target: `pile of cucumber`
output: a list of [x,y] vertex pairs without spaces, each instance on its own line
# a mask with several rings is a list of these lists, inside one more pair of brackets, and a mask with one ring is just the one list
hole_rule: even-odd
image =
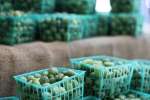
[[[33,75],[23,76],[19,78],[28,83],[37,85],[42,86],[48,86],[49,85],[57,82],[70,77],[76,74],[74,71],[75,70],[68,70],[64,72],[60,72],[57,68],[53,67],[49,68],[49,70],[41,72],[42,73],[37,73]],[[78,84],[77,81],[76,83]]]
[[[81,95],[82,97],[82,82],[81,78],[78,77],[71,79],[68,78],[72,77],[76,75],[76,73],[73,69],[69,69],[67,70],[61,71],[57,68],[56,67],[52,67],[47,70],[37,73],[29,75],[20,76],[19,79],[21,81],[26,84],[24,86],[20,85],[17,86],[19,86],[18,89],[20,91],[23,100],[25,99],[32,100],[33,98],[32,99],[33,95],[35,100],[35,98],[38,100],[42,100],[40,99],[47,100],[71,100],[71,98],[74,100],[74,98],[80,98]],[[39,90],[43,88],[47,89],[45,91],[41,91]],[[32,86],[35,87],[37,88],[32,88]],[[69,97],[70,99],[68,99]],[[30,88],[27,88],[28,87]],[[27,95],[24,95],[25,94]],[[38,97],[35,97],[36,96]]]
[[[115,13],[125,12],[126,13],[132,12],[134,8],[134,0],[110,0],[111,5],[112,9],[112,12]],[[138,1],[139,0],[137,0],[137,1]]]
[[129,35],[133,36],[136,35],[136,31],[138,19],[134,16],[131,14],[125,14],[127,15],[121,14],[115,14],[113,15],[114,14],[110,15],[110,20],[111,20],[110,24],[111,22],[110,26],[111,32],[110,34],[114,36],[119,35]]
[[43,20],[38,23],[38,28],[39,32],[38,30],[40,40],[47,41],[47,42],[52,41],[58,40],[59,41],[67,41],[76,40],[82,38],[83,31],[82,33],[81,19],[78,17],[72,17],[75,15],[59,14],[56,14],[52,15],[48,17],[44,17]]
[[18,11],[14,11],[16,12],[5,13],[1,13],[0,20],[0,42],[4,44],[9,44],[11,45],[19,43],[33,41],[34,39],[35,27],[35,23],[33,19],[32,21],[32,18],[24,14],[25,13]]
[[[127,63],[125,62],[127,61],[122,61],[118,62],[120,61],[116,62],[116,63],[110,60],[104,59],[98,60],[90,59],[86,59],[82,61],[80,61],[80,68],[78,69],[86,70],[88,74],[88,76],[93,77],[91,76],[96,77],[100,77],[99,74],[101,72],[99,72],[102,67],[107,68],[109,68],[116,65],[118,66],[119,65]],[[120,76],[126,74],[124,73],[128,73],[127,69],[122,70],[118,68],[119,69],[115,68],[113,69],[115,70],[110,70],[113,72],[109,72],[109,69],[108,71],[106,70],[105,69],[104,78],[109,78],[109,76],[115,77],[116,73],[118,78],[119,74]]]
[[141,35],[142,31],[143,20],[143,16],[139,14],[131,13],[111,13],[107,14],[103,13],[105,14],[99,14],[99,19],[98,30],[98,34],[96,35],[100,36],[104,36],[102,35],[109,36],[123,36],[121,35],[125,36],[127,35],[128,36],[137,36]]

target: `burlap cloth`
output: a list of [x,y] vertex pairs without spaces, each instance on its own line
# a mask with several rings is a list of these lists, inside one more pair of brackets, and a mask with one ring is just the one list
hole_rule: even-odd
[[39,69],[46,68],[51,65],[54,66],[64,66],[68,65],[68,62],[69,58],[80,57],[84,56],[97,55],[110,55],[127,58],[150,58],[150,41],[149,39],[141,38],[137,39],[130,37],[103,37],[99,38],[95,38],[76,41],[69,43],[58,42],[48,43],[37,42],[33,43],[14,46],[13,47],[0,45],[0,96],[4,96],[15,95],[15,86],[16,88],[15,82],[12,77],[13,75],[17,75],[26,72]]

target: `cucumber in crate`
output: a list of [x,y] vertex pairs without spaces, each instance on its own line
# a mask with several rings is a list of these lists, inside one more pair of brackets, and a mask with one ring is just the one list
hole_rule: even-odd
[[76,70],[72,69],[62,68],[51,67],[51,68],[38,71],[35,71],[28,73],[20,75],[14,77],[16,81],[17,85],[17,93],[21,100],[81,100],[83,99],[84,83],[84,76],[85,72],[84,71]]
[[58,13],[54,14],[47,14],[43,16],[42,14],[41,17],[39,17],[38,27],[39,39],[47,42],[52,41],[71,41],[75,40],[82,39],[83,34],[82,19],[81,17],[80,19],[80,16],[72,14]]
[[0,43],[3,44],[12,45],[20,43],[29,42],[34,40],[35,34],[34,35],[35,31],[35,23],[31,16],[33,15],[26,14],[22,12],[18,11],[11,11],[13,12],[5,13],[1,13],[0,18]]
[[117,95],[121,93],[127,92],[128,91],[130,87],[130,83],[132,75],[133,69],[132,64],[129,63],[129,61],[124,59],[112,57],[106,56],[93,56],[89,57],[77,58],[71,59],[71,63],[73,68],[82,70],[86,71],[85,80],[85,95],[92,95],[102,99],[105,98],[115,95]]

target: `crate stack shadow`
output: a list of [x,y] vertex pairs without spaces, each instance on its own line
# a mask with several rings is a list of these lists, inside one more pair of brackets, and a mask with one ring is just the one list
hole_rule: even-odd
[[109,34],[113,36],[120,35],[127,35],[134,36],[136,37],[141,35],[142,34],[143,18],[143,17],[140,11],[141,11],[141,0],[122,0],[124,1],[118,0],[110,0],[110,2],[112,9],[110,15],[110,32]]

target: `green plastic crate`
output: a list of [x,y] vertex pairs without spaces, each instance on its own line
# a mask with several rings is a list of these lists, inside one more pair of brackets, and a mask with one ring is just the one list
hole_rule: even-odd
[[75,13],[78,14],[91,14],[95,13],[96,0],[56,0],[56,11],[61,12]]
[[[30,83],[25,81],[22,77],[28,77],[32,75],[33,76],[37,76],[37,74],[41,74],[45,75],[45,71],[47,74],[48,69],[44,69],[44,70],[35,71],[28,73],[20,75],[14,77],[16,81],[17,85],[17,91],[18,95],[21,100],[81,100],[83,99],[84,85],[84,76],[85,72],[83,71],[78,70],[74,70],[75,74],[74,75],[63,79],[55,83],[51,83],[45,86],[36,84],[30,84]],[[63,72],[64,73],[70,70],[71,69],[65,68],[57,68],[59,72]]]
[[27,12],[33,12],[48,13],[53,12],[53,11],[55,7],[55,0],[25,0],[27,1],[21,0],[13,0],[14,9],[17,10],[19,10]]
[[[108,97],[122,93],[126,92],[128,91],[130,87],[130,83],[132,75],[133,69],[132,64],[129,63],[129,61],[119,58],[112,57],[106,56],[93,56],[89,57],[77,58],[71,59],[71,64],[73,67],[73,68],[82,70],[86,71],[85,84],[85,95],[92,95],[102,99]],[[92,61],[95,60],[95,62]],[[105,63],[105,67],[104,65]]]
[[18,97],[14,96],[10,96],[12,97],[0,97],[0,100],[19,100]]
[[38,31],[40,40],[47,41],[45,42],[54,41],[71,41],[75,40],[82,39],[83,33],[82,21],[80,17],[81,16],[70,14],[65,14],[58,13],[54,14],[46,15],[43,16],[42,14],[40,21],[38,23]]
[[13,10],[12,4],[12,0],[0,0],[0,12],[7,12]]
[[141,5],[141,1],[143,0],[110,0],[111,5],[112,9],[112,11],[110,12],[115,13],[133,13],[131,12],[135,13],[140,12]]
[[143,22],[143,16],[138,14],[127,14],[124,13],[120,14],[110,14],[110,35],[112,36],[121,35],[125,35],[136,36],[136,37],[141,35],[142,34]]
[[35,36],[35,23],[33,19],[32,20],[32,15],[24,14],[22,15],[8,15],[0,16],[0,43],[5,44],[11,45],[21,43],[33,41]]
[[150,93],[150,83],[149,85],[150,79],[150,61],[148,60],[135,60],[134,63],[135,61],[134,65],[135,67],[131,83],[131,87],[134,89],[139,90],[143,92]]

